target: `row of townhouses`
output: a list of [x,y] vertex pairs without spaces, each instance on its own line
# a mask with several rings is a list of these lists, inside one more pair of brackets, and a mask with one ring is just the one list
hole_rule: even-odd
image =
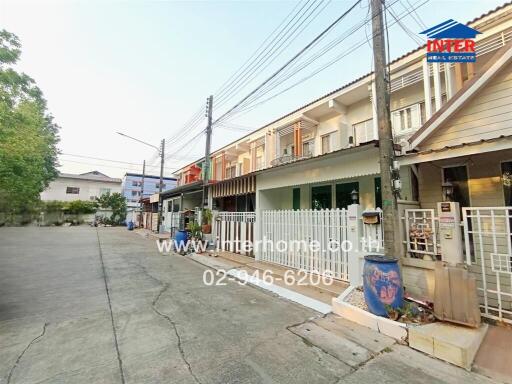
[[[402,182],[400,201],[401,228],[397,228],[403,239],[402,269],[405,287],[411,292],[429,298],[433,297],[434,262],[443,259],[440,234],[446,224],[441,221],[437,202],[456,201],[460,207],[461,248],[466,262],[477,276],[483,311],[489,317],[511,320],[512,316],[511,234],[512,178],[512,5],[506,4],[466,24],[482,33],[476,37],[476,63],[427,63],[424,46],[391,61],[391,117]],[[367,225],[362,213],[378,215],[382,205],[373,74],[369,73],[297,109],[212,153],[208,189],[209,204],[216,213],[214,234],[220,238],[289,240],[294,238],[347,239],[353,231],[372,231],[376,239],[381,239],[380,218]],[[169,230],[177,224],[172,214],[202,206],[202,166],[203,158],[177,171],[178,187],[162,194],[165,227]],[[292,267],[318,270],[330,269],[338,279],[350,281],[359,277],[351,276],[356,268],[349,251],[317,256],[256,249],[255,258]],[[229,251],[245,253],[242,249],[230,247]],[[444,231],[445,240],[451,236]]]

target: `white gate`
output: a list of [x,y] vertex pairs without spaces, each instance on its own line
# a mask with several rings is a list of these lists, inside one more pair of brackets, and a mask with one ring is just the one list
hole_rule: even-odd
[[297,269],[301,269],[312,273],[329,274],[336,279],[348,280],[348,254],[343,246],[347,236],[347,211],[343,209],[332,209],[330,210],[276,210],[262,211],[261,233],[262,241],[260,254],[261,260],[278,264]]
[[471,272],[475,274],[477,282],[477,287],[483,316],[512,324],[512,256],[511,231],[512,207],[480,207],[478,208],[463,208],[464,237],[466,253],[466,261]]
[[217,241],[217,248],[221,250],[252,256],[253,254],[252,246],[254,241],[254,234],[255,212],[218,212],[215,216],[216,224],[215,228]]
[[415,258],[423,258],[423,256],[427,255],[431,256],[434,261],[440,258],[440,249],[438,235],[438,219],[435,215],[435,209],[407,209],[404,211],[405,233],[405,242],[409,256]]

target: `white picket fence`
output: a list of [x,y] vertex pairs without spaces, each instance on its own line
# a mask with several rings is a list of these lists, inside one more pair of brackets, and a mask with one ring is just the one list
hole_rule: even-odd
[[217,212],[214,217],[215,223],[215,231],[217,246],[220,250],[238,253],[244,255],[252,256],[253,254],[252,246],[254,241],[254,228],[256,216],[255,212]]
[[328,274],[337,279],[348,280],[348,254],[342,245],[347,238],[347,211],[343,209],[331,209],[329,210],[274,210],[262,211],[261,218],[261,229],[262,243],[258,258],[264,261],[279,264],[287,267],[304,270],[312,273],[323,274]]

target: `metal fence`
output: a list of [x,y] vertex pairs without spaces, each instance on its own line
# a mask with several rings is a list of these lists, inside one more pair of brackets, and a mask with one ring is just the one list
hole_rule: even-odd
[[512,324],[512,250],[511,231],[512,207],[483,207],[473,208],[463,207],[463,220],[466,261],[470,270],[476,277],[477,287],[483,316]]

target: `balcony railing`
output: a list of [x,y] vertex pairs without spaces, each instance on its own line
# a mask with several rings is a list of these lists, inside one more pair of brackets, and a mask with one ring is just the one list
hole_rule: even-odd
[[284,155],[275,159],[270,162],[270,164],[272,167],[289,163],[305,159],[312,157],[312,156],[313,155],[310,154],[306,155],[299,155],[301,156],[293,155]]

